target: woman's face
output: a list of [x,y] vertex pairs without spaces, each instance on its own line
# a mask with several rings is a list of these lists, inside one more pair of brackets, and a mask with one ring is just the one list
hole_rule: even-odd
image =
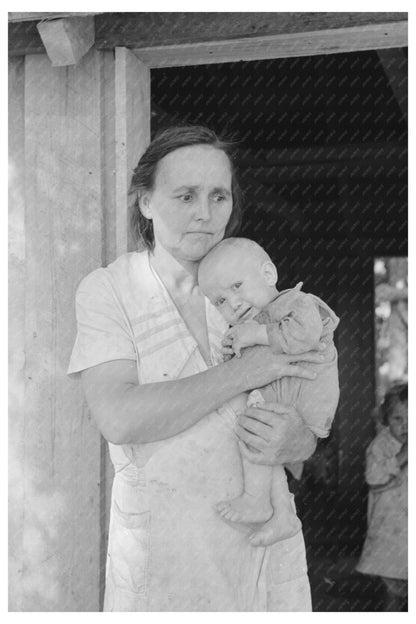
[[141,197],[140,206],[145,217],[152,219],[155,239],[155,251],[160,245],[178,260],[198,261],[218,242],[222,240],[232,209],[232,179],[230,161],[223,151],[207,145],[196,145],[177,149],[166,156],[159,162],[155,178],[154,189]]

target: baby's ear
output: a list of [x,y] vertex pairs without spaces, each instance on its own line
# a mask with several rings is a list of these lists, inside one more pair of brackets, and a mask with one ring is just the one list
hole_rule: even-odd
[[278,275],[277,270],[274,264],[270,260],[263,263],[261,270],[265,281],[268,286],[272,286],[276,285],[278,279]]

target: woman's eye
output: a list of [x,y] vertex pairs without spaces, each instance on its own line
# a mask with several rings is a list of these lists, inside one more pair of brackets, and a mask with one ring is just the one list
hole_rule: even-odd
[[225,299],[223,298],[219,298],[216,302],[215,304],[217,307],[222,305],[225,301]]
[[187,193],[180,196],[180,199],[185,202],[188,202],[192,201],[193,197],[193,195],[191,193]]
[[225,200],[226,199],[224,195],[220,194],[215,194],[213,198],[216,203],[219,203]]
[[242,284],[242,282],[238,282],[234,284],[233,287],[236,290],[240,288]]

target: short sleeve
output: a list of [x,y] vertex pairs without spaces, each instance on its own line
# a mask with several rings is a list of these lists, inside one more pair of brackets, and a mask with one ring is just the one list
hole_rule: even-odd
[[74,376],[83,370],[108,361],[124,359],[135,360],[136,358],[134,346],[129,328],[115,297],[105,273],[106,269],[98,269],[86,277],[77,289],[76,300],[77,334],[68,369],[68,374]]
[[267,325],[267,329],[269,341],[272,351],[279,353],[297,354],[317,348],[321,337],[323,326],[319,311],[312,298],[308,295],[298,292],[295,296],[291,298],[284,315],[278,322],[273,322]]
[[400,472],[400,467],[395,456],[391,456],[387,455],[382,445],[377,443],[376,439],[368,449],[366,453],[366,480],[369,485],[379,485],[386,484],[392,477],[397,476]]

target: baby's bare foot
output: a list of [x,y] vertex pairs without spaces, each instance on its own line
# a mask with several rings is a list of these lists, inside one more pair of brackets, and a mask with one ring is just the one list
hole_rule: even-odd
[[301,523],[299,519],[291,513],[290,515],[277,512],[275,512],[272,518],[260,528],[252,533],[249,537],[250,544],[257,547],[264,547],[272,544],[276,542],[284,540],[294,536],[301,530]]
[[219,513],[224,519],[235,522],[250,523],[261,523],[265,522],[271,518],[273,514],[273,509],[269,500],[261,500],[244,493],[242,495],[234,499],[228,501],[224,501],[217,504],[216,508]]

